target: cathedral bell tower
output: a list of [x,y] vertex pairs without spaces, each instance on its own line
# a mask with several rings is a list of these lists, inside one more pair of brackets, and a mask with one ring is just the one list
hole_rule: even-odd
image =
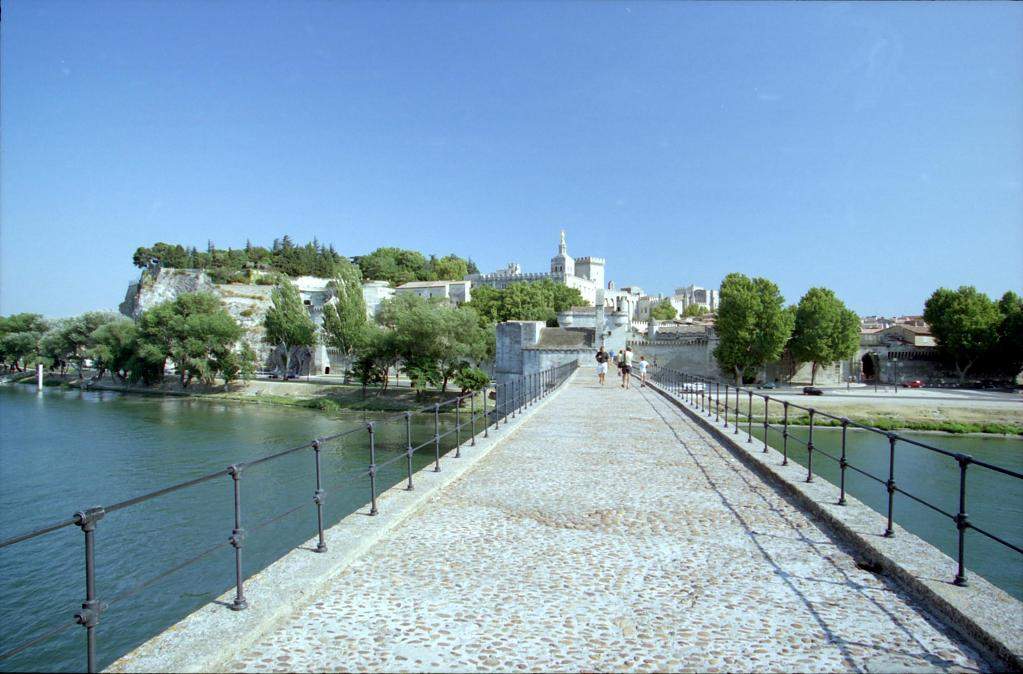
[[563,279],[569,277],[575,276],[575,262],[573,258],[567,254],[567,246],[565,238],[565,231],[561,229],[558,254],[551,259],[551,275],[556,279]]

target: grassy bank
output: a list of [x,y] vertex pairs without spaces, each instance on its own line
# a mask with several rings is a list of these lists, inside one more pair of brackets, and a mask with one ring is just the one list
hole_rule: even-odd
[[[882,404],[857,402],[813,404],[800,402],[801,405],[812,404],[815,410],[886,431],[915,431],[942,432],[955,434],[974,433],[1023,436],[1023,405],[1018,409],[988,409],[976,407],[926,403],[915,405],[901,404],[887,407]],[[767,413],[768,423],[781,425],[784,421],[784,409],[782,403],[771,400]],[[791,426],[809,426],[809,414],[790,406],[788,420]],[[764,424],[764,405],[762,400],[754,399],[752,415],[754,426]],[[841,427],[840,421],[815,414],[814,427]],[[749,399],[743,398],[739,409],[740,423],[746,423]],[[730,420],[735,418],[735,404],[730,404],[728,410]],[[725,411],[723,400],[718,411],[722,416]]]

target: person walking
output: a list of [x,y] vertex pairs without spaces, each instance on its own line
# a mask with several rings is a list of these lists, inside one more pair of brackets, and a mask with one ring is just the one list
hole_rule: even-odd
[[622,387],[626,389],[630,389],[630,378],[633,354],[631,347],[627,347],[623,352],[621,369],[622,371]]
[[645,386],[647,369],[649,364],[649,362],[645,360],[645,356],[640,356],[639,362],[637,363],[638,373],[640,377],[641,387]]
[[608,370],[608,362],[610,358],[608,353],[605,350],[603,345],[601,345],[596,355],[598,380],[602,387],[605,383],[605,377]]

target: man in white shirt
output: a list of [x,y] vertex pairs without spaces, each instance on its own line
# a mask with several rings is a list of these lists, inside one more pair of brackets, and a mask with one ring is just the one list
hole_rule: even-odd
[[631,347],[627,347],[623,353],[621,366],[622,372],[622,387],[626,389],[630,389],[630,380],[631,368],[633,360],[633,354]]

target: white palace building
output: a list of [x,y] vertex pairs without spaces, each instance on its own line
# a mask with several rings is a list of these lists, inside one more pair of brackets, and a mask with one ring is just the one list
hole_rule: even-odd
[[518,263],[511,263],[504,269],[489,274],[470,274],[464,278],[475,286],[483,285],[503,289],[514,282],[534,282],[546,279],[578,289],[587,303],[593,305],[597,302],[598,291],[603,289],[606,259],[597,257],[588,257],[574,258],[568,255],[564,229],[562,230],[558,252],[551,260],[550,272],[540,273],[523,273]]

